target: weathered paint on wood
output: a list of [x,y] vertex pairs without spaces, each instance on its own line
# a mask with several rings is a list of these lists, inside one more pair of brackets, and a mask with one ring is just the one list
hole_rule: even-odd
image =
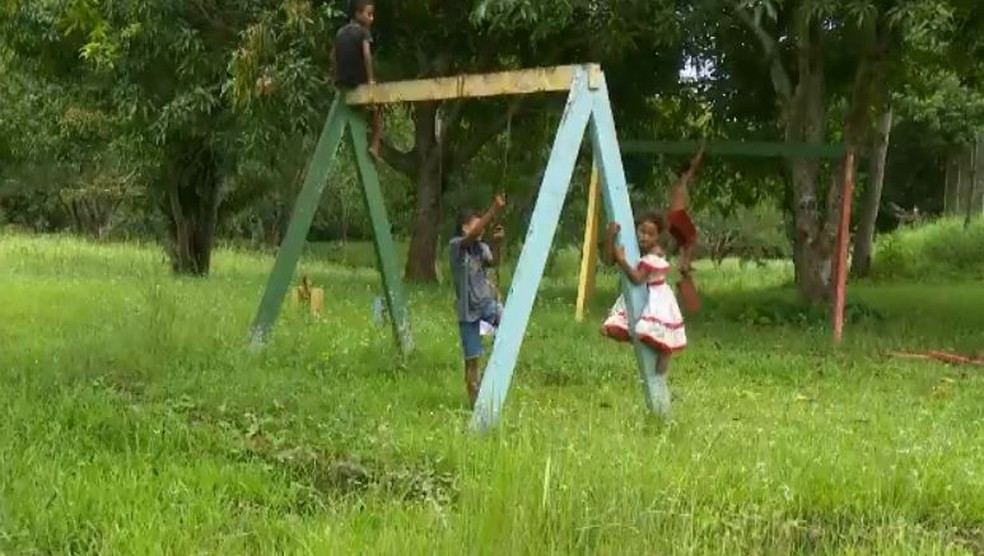
[[581,323],[584,319],[586,307],[593,297],[596,282],[597,262],[597,251],[599,231],[600,211],[600,200],[599,171],[596,163],[592,168],[588,191],[588,203],[586,216],[578,290],[576,305],[576,320]]
[[848,151],[844,159],[843,170],[841,201],[834,267],[833,297],[834,302],[832,319],[833,323],[834,343],[840,343],[843,337],[844,315],[846,300],[847,275],[848,271],[848,255],[850,239],[850,225],[854,190],[855,186],[854,155],[853,151]]
[[279,248],[276,260],[251,327],[251,344],[256,347],[264,343],[278,315],[306,241],[307,236],[333,164],[345,125],[345,107],[340,97],[336,95],[303,182],[285,237]]
[[389,103],[443,100],[461,98],[472,98],[563,91],[569,90],[575,74],[579,72],[587,72],[590,83],[597,83],[602,72],[599,65],[568,65],[484,74],[466,75],[364,85],[348,93],[346,101],[350,105],[383,104]]
[[561,122],[555,139],[521,254],[512,281],[500,328],[495,339],[492,355],[483,378],[472,419],[473,430],[485,431],[497,424],[506,397],[532,308],[558,224],[584,134],[592,109],[592,97],[588,84],[589,76],[587,71],[579,68],[574,75],[574,79]]
[[367,126],[363,116],[351,113],[348,118],[351,130],[352,144],[363,187],[363,196],[373,229],[373,241],[387,305],[395,338],[404,354],[410,353],[414,347],[406,298],[387,212],[377,170],[368,150],[367,137]]
[[[704,151],[709,155],[751,157],[806,158],[823,158],[836,159],[844,156],[848,146],[841,144],[820,144],[769,142],[707,142]],[[654,141],[635,140],[622,143],[622,153],[626,155],[648,155],[663,154],[692,155],[700,149],[702,143],[695,141]]]
[[[619,223],[621,229],[617,240],[625,249],[627,258],[633,265],[639,260],[640,254],[635,233],[634,219],[607,88],[607,84],[603,82],[600,88],[593,94],[593,116],[591,122],[591,138],[596,159],[599,165],[604,186],[602,190],[607,220]],[[634,332],[634,324],[638,319],[646,302],[647,290],[646,285],[636,286],[623,276],[622,281],[622,292],[630,318],[630,328],[637,357],[638,367],[648,408],[669,416],[669,394],[664,377],[656,376],[656,353],[636,339]]]

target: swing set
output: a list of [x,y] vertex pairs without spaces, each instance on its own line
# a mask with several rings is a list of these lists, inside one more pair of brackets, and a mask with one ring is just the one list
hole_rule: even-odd
[[[413,340],[403,284],[399,274],[393,240],[376,169],[368,151],[366,120],[352,106],[567,91],[568,95],[508,295],[501,323],[483,379],[471,422],[473,430],[487,431],[498,423],[535,299],[584,137],[588,133],[603,186],[601,196],[608,219],[621,224],[620,240],[630,261],[639,260],[638,246],[633,236],[633,216],[605,76],[599,65],[572,65],[487,74],[396,82],[364,86],[335,99],[309,165],[289,225],[251,327],[251,345],[260,347],[268,338],[289,286],[345,130],[349,128],[351,141],[374,234],[374,245],[393,333],[403,354],[413,350]],[[633,339],[647,405],[652,410],[659,395],[655,372],[655,352]],[[646,289],[623,280],[622,288],[631,317],[637,319],[645,301]]]
[[[401,352],[408,355],[414,346],[403,282],[400,277],[392,234],[376,169],[368,151],[366,118],[352,106],[558,92],[567,91],[567,99],[543,177],[523,246],[513,276],[502,317],[471,420],[472,429],[482,433],[498,425],[533,306],[585,134],[589,135],[595,163],[591,189],[592,209],[596,226],[602,206],[608,220],[621,224],[618,239],[631,263],[639,260],[640,255],[634,235],[633,216],[605,75],[599,65],[588,64],[396,82],[364,86],[335,98],[308,167],[287,230],[250,329],[251,345],[258,348],[267,341],[291,282],[345,130],[350,130],[350,145],[356,159],[365,204],[373,227],[374,246],[392,331]],[[657,354],[632,335],[645,401],[651,412],[663,397],[665,382],[658,381],[655,370]],[[646,300],[646,286],[635,286],[623,277],[621,287],[631,321],[637,320]]]

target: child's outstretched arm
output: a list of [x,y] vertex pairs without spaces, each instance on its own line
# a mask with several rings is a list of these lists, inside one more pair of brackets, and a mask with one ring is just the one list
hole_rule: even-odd
[[488,266],[497,267],[502,263],[502,247],[505,237],[504,227],[500,225],[495,227],[492,237],[491,248],[492,256]]
[[636,285],[640,285],[646,283],[649,278],[649,273],[638,267],[634,267],[627,262],[624,247],[620,247],[616,248],[616,261],[619,266],[630,282]]
[[705,147],[702,145],[700,149],[692,159],[688,168],[678,179],[674,187],[677,188],[686,186],[691,182],[699,170],[702,164],[705,152]]
[[612,260],[616,263],[631,282],[637,285],[643,284],[648,280],[649,274],[645,271],[629,264],[627,260],[624,247],[615,245],[615,238],[620,229],[620,224],[613,222],[608,225],[608,247]]
[[462,243],[467,245],[475,242],[482,234],[484,230],[500,210],[505,207],[506,200],[504,195],[500,194],[496,196],[492,205],[486,213],[472,226],[468,229],[462,239]]

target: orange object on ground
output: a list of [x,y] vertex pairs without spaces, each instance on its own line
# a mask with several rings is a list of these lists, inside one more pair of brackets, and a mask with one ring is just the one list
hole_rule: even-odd
[[687,275],[682,277],[677,284],[677,289],[683,303],[685,310],[689,313],[698,313],[701,307],[701,300],[694,282],[691,276]]
[[938,351],[928,351],[915,353],[909,352],[894,352],[890,354],[894,357],[909,359],[934,360],[952,364],[962,364],[969,365],[984,366],[984,357],[973,358],[950,352]]

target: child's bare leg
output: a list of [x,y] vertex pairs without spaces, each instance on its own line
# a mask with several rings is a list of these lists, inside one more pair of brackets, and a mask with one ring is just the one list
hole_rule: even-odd
[[378,105],[372,105],[372,111],[371,124],[372,134],[370,148],[369,147],[370,152],[374,157],[379,158],[381,150],[382,130],[382,122],[380,109]]
[[471,405],[474,406],[476,402],[480,385],[479,368],[479,358],[472,358],[465,361],[465,378],[468,395]]
[[670,192],[669,205],[668,209],[670,212],[675,211],[687,210],[689,203],[689,187],[688,180],[684,179],[680,179],[673,187]]
[[694,244],[692,243],[680,247],[680,267],[681,271],[685,276],[690,274],[692,270],[692,262],[693,258]]
[[660,352],[657,354],[656,367],[656,374],[660,376],[666,376],[668,372],[669,368],[669,364],[671,359],[671,352]]
[[671,396],[667,381],[667,377],[671,355],[669,352],[659,352],[657,355],[656,367],[655,392],[653,392],[653,400],[655,408],[660,415],[665,419],[669,419],[671,414]]

